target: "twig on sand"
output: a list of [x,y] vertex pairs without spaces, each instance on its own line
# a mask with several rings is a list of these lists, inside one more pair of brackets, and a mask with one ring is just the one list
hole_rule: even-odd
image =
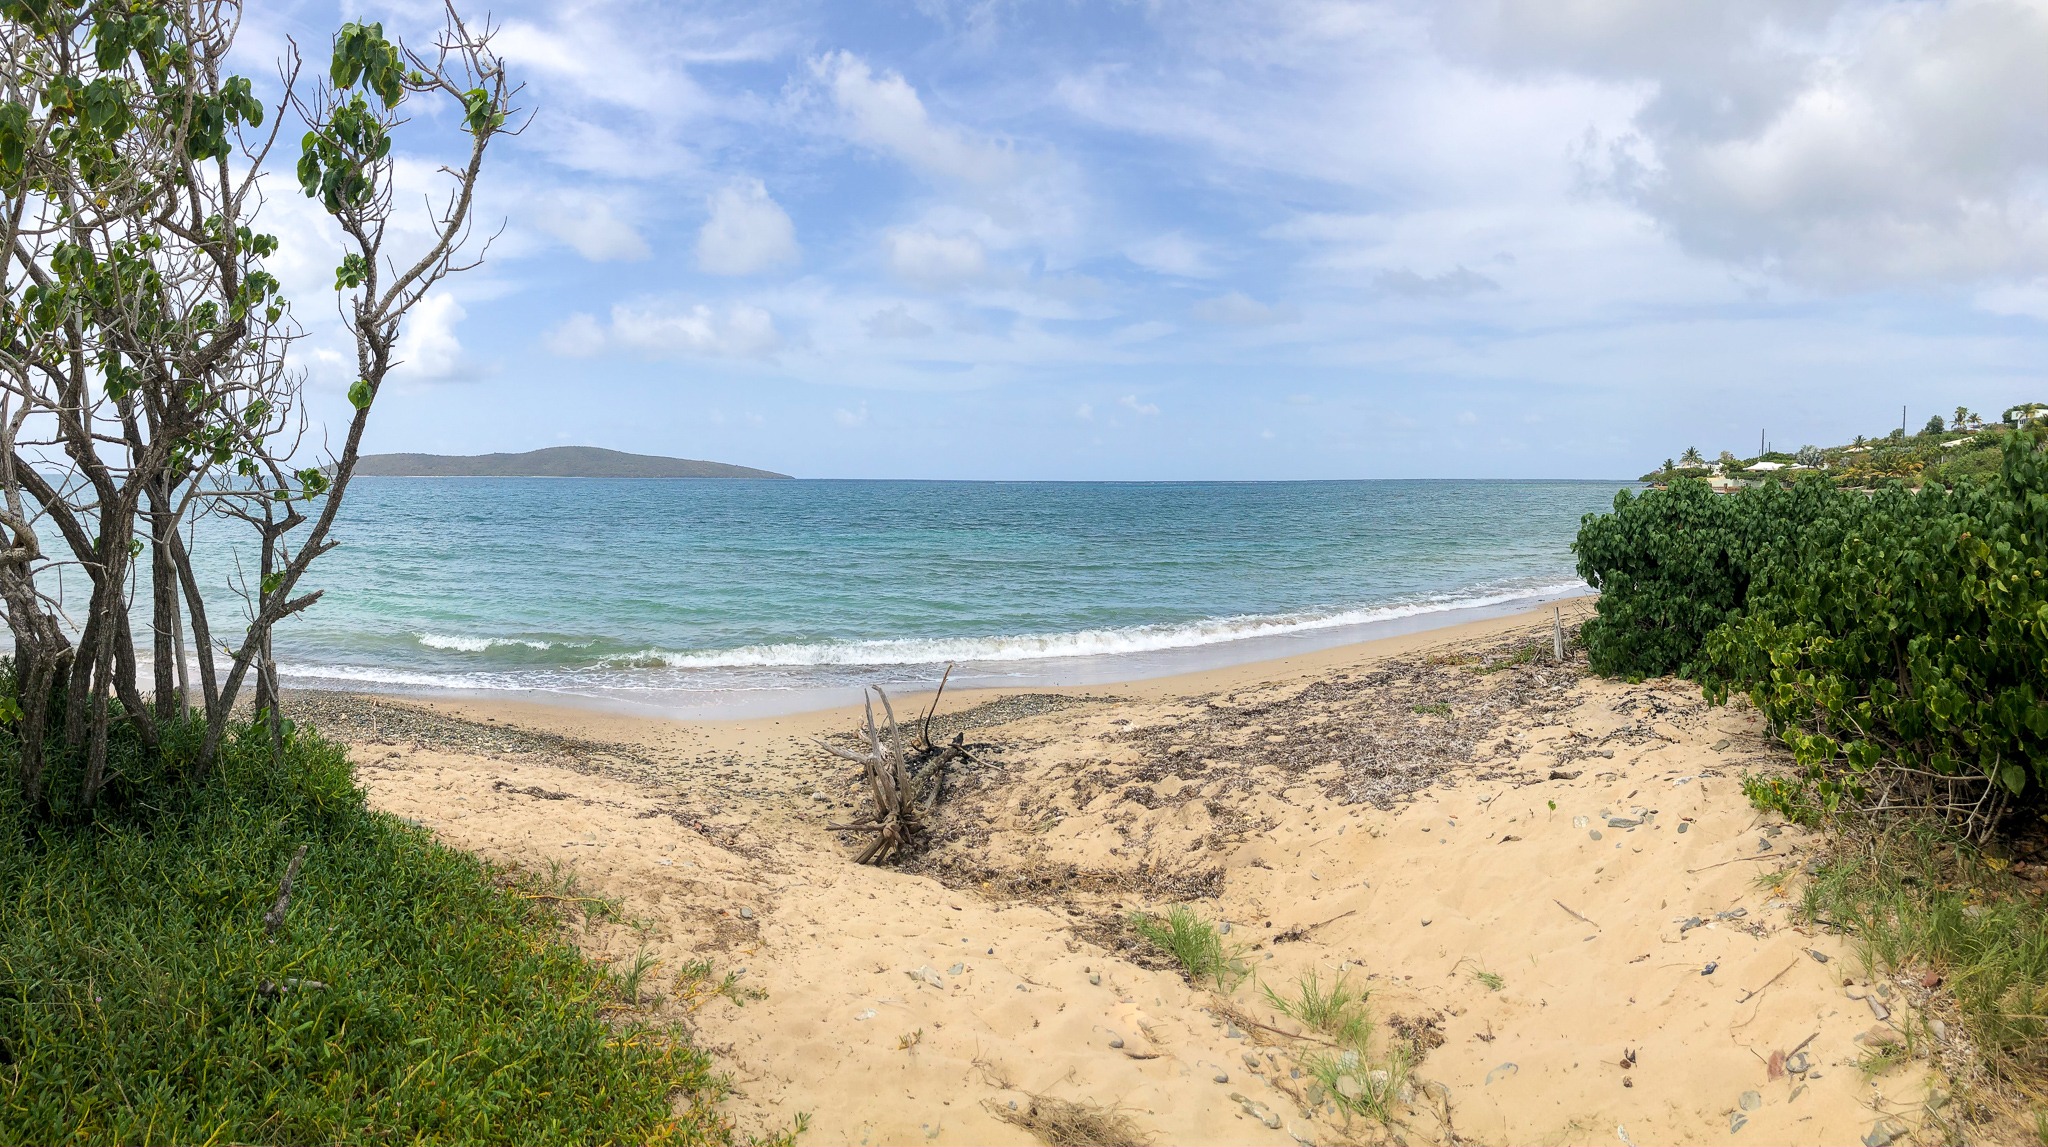
[[1601,927],[1597,923],[1566,905],[1560,900],[1554,899],[1553,902],[1572,917],[1597,929]]
[[1780,978],[1792,969],[1798,962],[1796,958],[1758,988],[1753,990],[1746,990],[1744,995],[1737,1000],[1737,1004],[1745,1003],[1760,995]]
[[1775,859],[1775,854],[1759,854],[1761,855],[1739,857],[1693,869],[1686,870],[1690,874],[1694,874],[1729,864],[1747,861]]

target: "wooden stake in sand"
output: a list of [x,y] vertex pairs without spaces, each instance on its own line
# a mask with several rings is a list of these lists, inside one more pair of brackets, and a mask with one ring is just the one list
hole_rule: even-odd
[[1561,621],[1561,607],[1554,607],[1553,631],[1554,654],[1556,662],[1561,664],[1564,659],[1564,638]]

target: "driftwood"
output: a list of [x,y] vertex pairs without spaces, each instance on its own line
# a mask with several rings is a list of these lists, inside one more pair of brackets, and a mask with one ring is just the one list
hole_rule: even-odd
[[[866,697],[862,752],[845,749],[818,739],[817,744],[836,757],[861,765],[876,806],[870,822],[829,825],[836,830],[876,832],[875,838],[855,857],[855,864],[883,863],[912,847],[943,796],[945,771],[957,761],[975,761],[960,733],[944,746],[934,746],[929,739],[930,721],[950,674],[950,667],[920,724],[915,745],[907,745],[887,694],[880,686],[870,686],[872,696]],[[885,724],[877,726],[874,699],[881,700]]]
[[265,914],[262,921],[266,935],[274,934],[285,918],[294,884],[307,854],[309,846],[302,844],[293,857],[281,882],[277,897],[271,910]]

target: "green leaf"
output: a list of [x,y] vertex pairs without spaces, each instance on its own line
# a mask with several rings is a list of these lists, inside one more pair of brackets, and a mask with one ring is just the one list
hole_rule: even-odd
[[353,407],[359,411],[369,407],[374,398],[374,392],[367,380],[360,379],[351,385],[347,393],[348,398]]

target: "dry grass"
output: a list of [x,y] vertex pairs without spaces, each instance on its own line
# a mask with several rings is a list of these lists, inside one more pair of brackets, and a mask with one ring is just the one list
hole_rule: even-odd
[[985,1105],[998,1118],[1024,1129],[1049,1147],[1145,1147],[1151,1142],[1134,1121],[1117,1108],[1070,1101],[1033,1093],[1025,1104],[1016,1109],[990,1102]]

